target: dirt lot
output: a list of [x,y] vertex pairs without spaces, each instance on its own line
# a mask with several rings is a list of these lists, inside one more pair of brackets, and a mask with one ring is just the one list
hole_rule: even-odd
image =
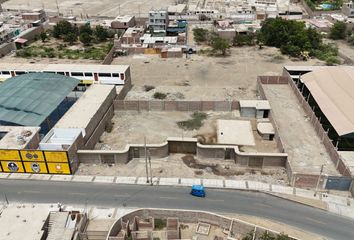
[[172,0],[156,0],[152,1],[148,0],[118,0],[120,1],[112,0],[59,0],[26,0],[28,1],[20,0],[10,0],[2,4],[4,9],[28,9],[43,8],[50,12],[58,12],[57,5],[58,2],[59,12],[65,15],[86,16],[106,16],[115,17],[118,15],[122,15],[127,14],[139,16],[147,16],[148,11],[153,8],[158,9],[165,8],[175,2]]
[[[307,61],[293,61],[286,57],[280,57],[278,49],[268,47],[260,50],[256,47],[244,47],[240,48],[232,48],[230,57],[210,57],[202,55],[194,55],[190,58],[168,59],[162,59],[156,55],[136,55],[116,58],[112,64],[127,64],[131,65],[133,89],[128,94],[127,99],[151,99],[155,91],[170,93],[166,98],[171,99],[202,100],[225,100],[256,99],[256,80],[258,75],[273,74],[281,74],[283,65],[320,65],[323,63],[314,59]],[[143,88],[144,85],[151,85],[157,88],[146,93]]]
[[[95,149],[109,149],[120,150],[124,149],[127,144],[144,144],[144,136],[146,136],[147,144],[154,144],[163,143],[169,137],[197,137],[204,140],[205,138],[205,144],[216,144],[216,119],[240,119],[238,111],[230,112],[208,112],[208,116],[201,128],[197,130],[182,130],[177,124],[177,122],[191,119],[191,113],[185,112],[147,112],[125,111],[116,111],[112,121],[114,123],[112,131],[110,133],[104,132],[98,144],[97,143]],[[241,149],[246,152],[277,152],[277,149],[275,141],[266,141],[261,139],[256,130],[256,120],[251,120],[253,132],[255,138],[256,146],[242,146]]]
[[[274,169],[269,169],[260,171],[244,169],[237,165],[233,161],[213,159],[197,159],[195,164],[191,164],[190,157],[183,154],[171,154],[169,157],[160,159],[151,159],[153,177],[172,177],[199,178],[226,179],[247,180],[260,181],[275,184],[288,185],[286,171],[280,168]],[[142,177],[146,176],[145,169],[145,159],[133,159],[127,164],[114,164],[110,166],[106,164],[93,165],[91,164],[80,164],[78,171],[75,173],[78,175],[95,175],[118,176],[127,176]]]
[[285,150],[288,153],[290,162],[294,172],[319,174],[322,163],[324,166],[324,174],[336,175],[338,174],[325,148],[320,139],[317,135],[312,125],[309,121],[302,107],[300,106],[296,97],[289,85],[263,85],[267,99],[269,100],[272,107],[279,130],[281,138],[283,142]]

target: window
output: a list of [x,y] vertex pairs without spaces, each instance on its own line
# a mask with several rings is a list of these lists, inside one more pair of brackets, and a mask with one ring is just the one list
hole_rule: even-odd
[[44,73],[51,73],[55,74],[57,72],[48,71],[44,71]]
[[111,73],[99,73],[98,75],[101,77],[111,77]]
[[63,72],[57,72],[57,74],[61,75],[65,75],[65,73]]
[[92,76],[94,75],[90,72],[85,72],[85,76]]
[[5,75],[10,75],[10,72],[8,71],[2,71],[2,74]]
[[83,73],[81,72],[71,72],[71,76],[83,76]]
[[114,73],[113,72],[112,77],[117,77],[118,79],[119,75],[118,73]]
[[15,74],[17,75],[21,75],[27,73],[24,71],[16,71]]

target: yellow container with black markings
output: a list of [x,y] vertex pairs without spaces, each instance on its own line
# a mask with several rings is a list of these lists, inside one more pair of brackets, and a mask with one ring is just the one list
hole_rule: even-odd
[[21,160],[20,155],[18,150],[0,150],[0,160],[8,160],[19,161]]
[[20,152],[22,160],[25,161],[34,161],[36,162],[41,161],[41,162],[45,161],[43,152],[38,150],[21,150]]
[[68,163],[68,159],[67,154],[66,152],[62,152],[56,151],[58,152],[52,151],[45,151],[44,153],[46,161],[47,162],[55,162],[64,163]]
[[59,163],[47,162],[48,170],[49,173],[54,174],[71,174],[70,165],[67,163]]
[[4,172],[19,173],[24,173],[24,169],[21,161],[1,161],[1,165]]
[[48,173],[47,167],[45,163],[46,162],[36,162],[33,161],[29,162],[23,162],[26,173]]

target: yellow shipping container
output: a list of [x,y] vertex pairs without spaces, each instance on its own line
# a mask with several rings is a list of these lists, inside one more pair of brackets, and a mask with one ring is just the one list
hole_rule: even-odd
[[45,156],[46,160],[46,162],[55,162],[66,163],[68,162],[67,153],[68,152],[54,152],[44,151]]
[[22,163],[23,162],[15,161],[1,161],[1,164],[4,172],[20,173],[24,173],[24,169]]
[[26,172],[29,173],[48,173],[46,165],[44,162],[23,162],[25,169]]
[[34,150],[21,150],[20,153],[23,161],[36,161],[34,162],[40,161],[44,161],[44,156],[42,151]]
[[0,160],[10,160],[17,161],[21,160],[19,153],[19,151],[17,150],[0,150]]
[[68,163],[52,163],[48,162],[47,165],[48,165],[48,169],[49,173],[54,174],[71,174],[71,172],[70,167]]

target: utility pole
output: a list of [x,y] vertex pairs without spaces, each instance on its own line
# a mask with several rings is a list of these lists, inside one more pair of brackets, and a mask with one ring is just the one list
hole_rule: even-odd
[[323,171],[324,166],[322,163],[320,172],[317,182],[314,196],[316,196],[318,189],[321,178]]
[[4,193],[5,200],[7,205],[9,204],[9,203],[6,193]]
[[148,150],[148,157],[149,163],[150,177],[150,185],[152,186],[153,185],[152,174],[151,161],[151,157],[150,150]]
[[146,183],[149,183],[148,169],[148,165],[147,161],[148,161],[147,151],[146,140],[146,136],[144,136],[144,146],[145,156],[145,160],[146,176]]

